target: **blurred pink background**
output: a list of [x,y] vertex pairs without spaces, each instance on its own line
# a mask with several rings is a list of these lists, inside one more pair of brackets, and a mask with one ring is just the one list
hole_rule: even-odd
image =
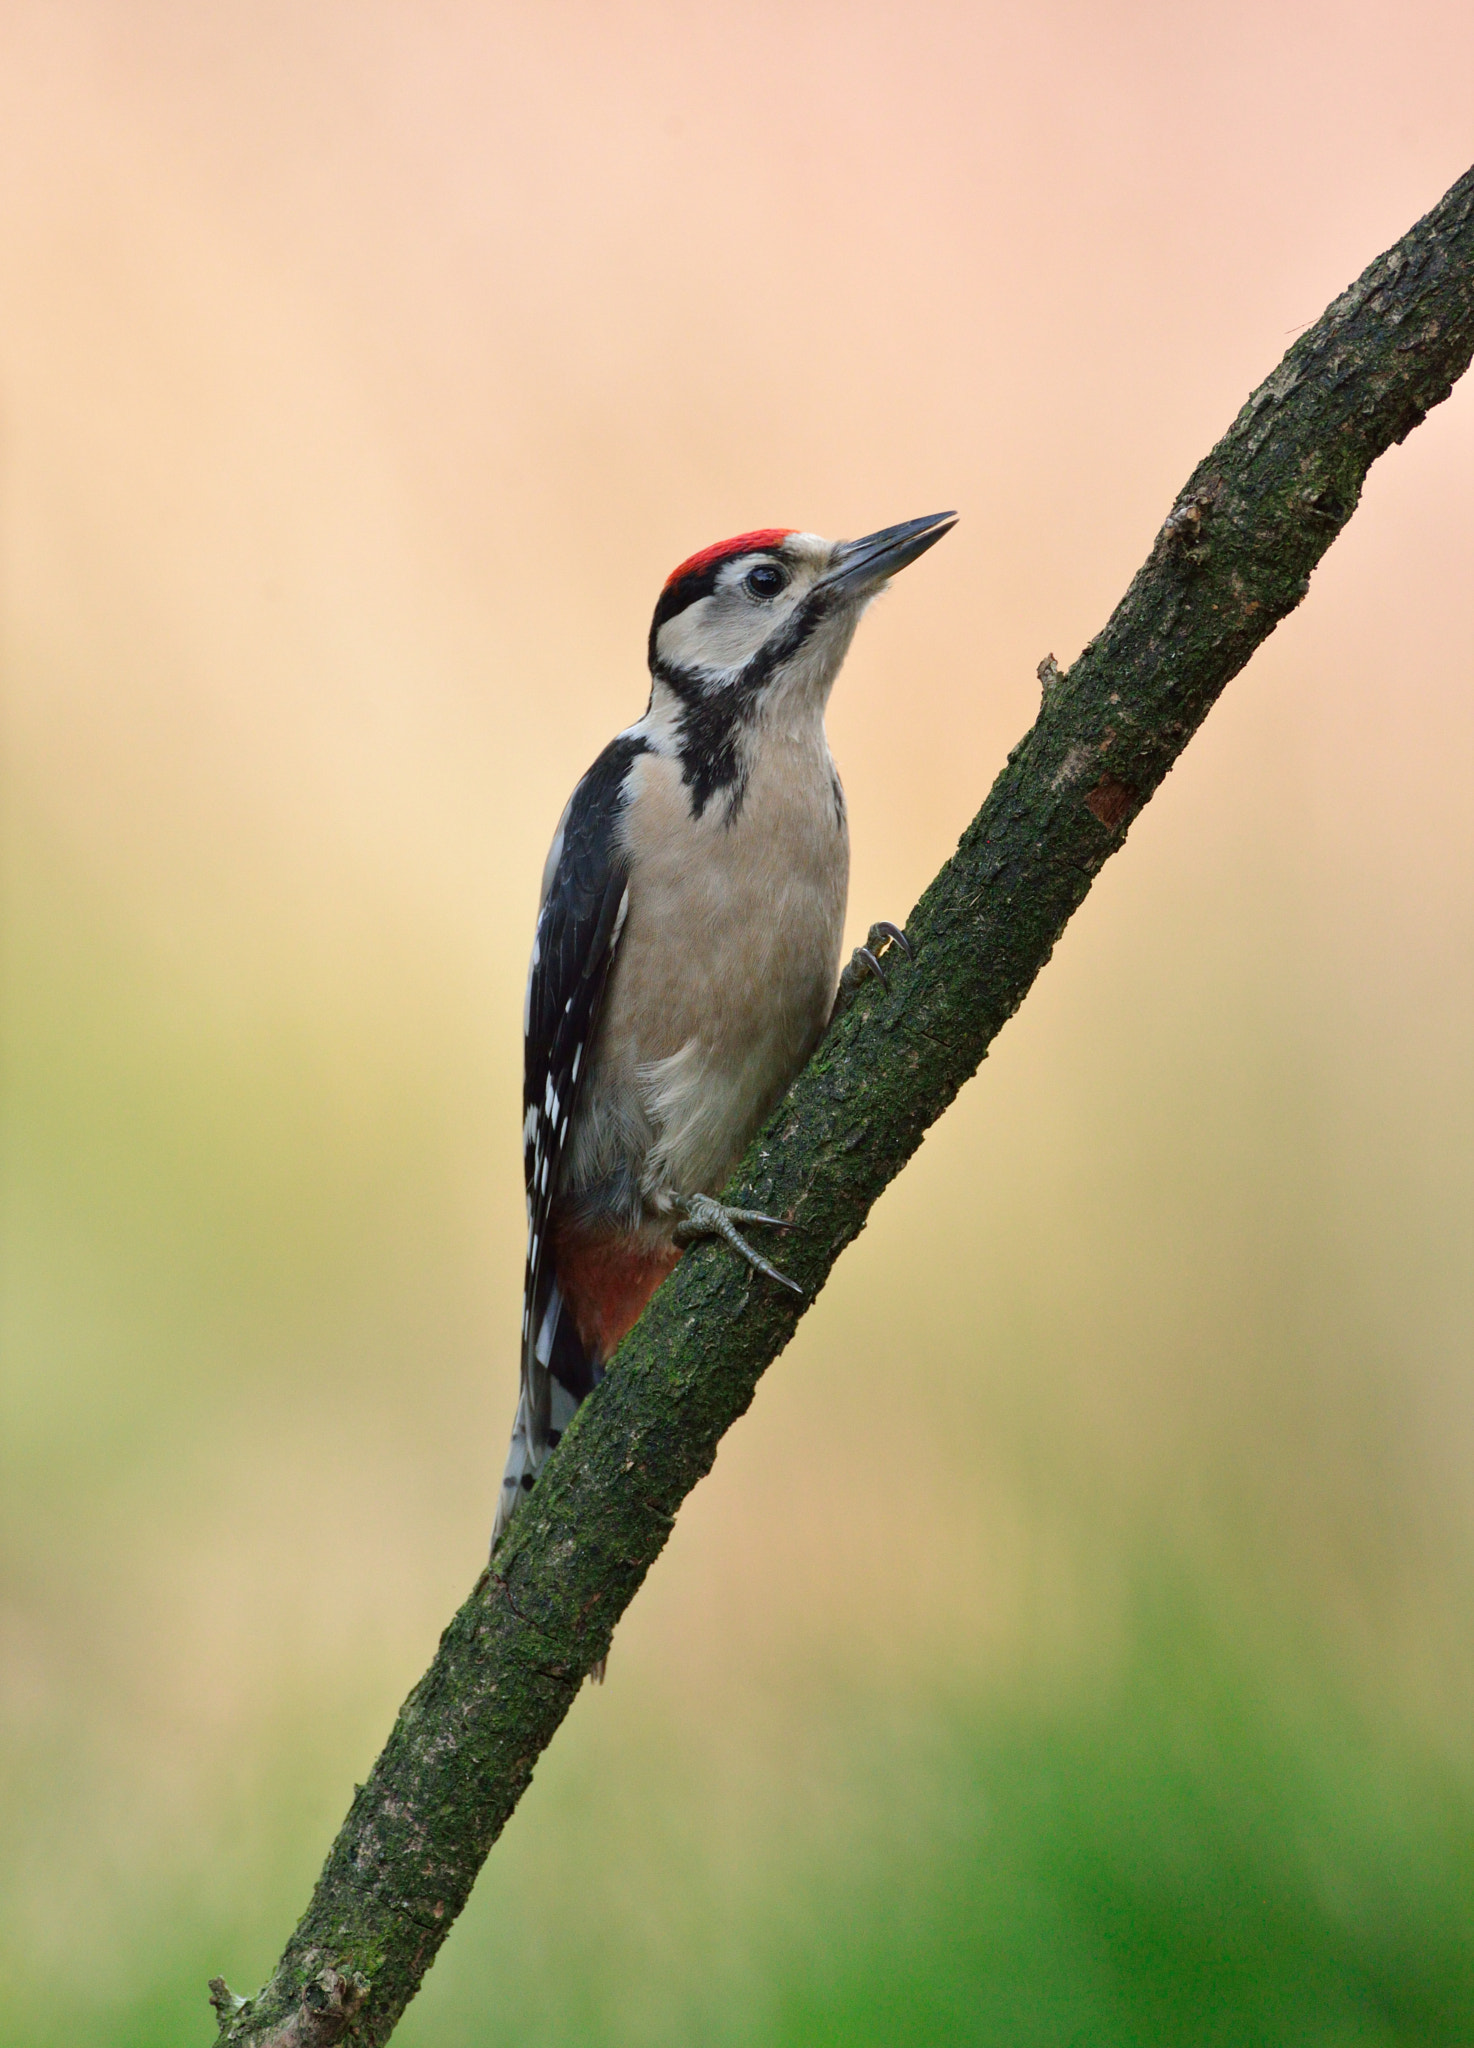
[[[644,630],[668,567],[717,536],[772,522],[846,535],[953,504],[962,524],[867,620],[832,704],[831,739],[851,798],[854,928],[909,909],[1035,712],[1039,658],[1069,659],[1107,618],[1188,472],[1302,328],[1474,157],[1474,15],[1466,5],[621,6],[7,4],[0,6],[0,478],[8,1106],[0,1714],[16,1769],[1,1883],[11,2010],[40,2031],[46,1974],[87,1953],[79,2036],[102,2039],[158,1959],[157,1926],[198,1913],[232,1982],[266,1973],[351,1791],[481,1560],[514,1394],[521,1251],[517,1029],[536,887],[548,836],[573,779],[645,702]],[[881,1722],[938,1688],[1033,1697],[1098,1682],[1122,1647],[1133,1559],[1166,1556],[1281,1657],[1316,1654],[1369,1714],[1468,1771],[1474,1550],[1470,1000],[1474,990],[1474,385],[1385,458],[1300,610],[1237,681],[1098,885],[997,1052],[890,1196],[728,1446],[618,1638],[609,1689],[579,1702],[545,1784],[639,1784],[645,1745],[680,1747],[702,1828],[783,1832],[797,1765],[830,1753],[833,1687]],[[836,1811],[868,1795],[835,1763]]]

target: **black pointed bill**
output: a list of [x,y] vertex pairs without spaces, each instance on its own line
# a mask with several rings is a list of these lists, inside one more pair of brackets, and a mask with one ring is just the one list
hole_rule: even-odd
[[951,530],[957,519],[955,511],[914,519],[839,545],[833,566],[818,586],[857,597],[872,593],[897,572],[910,564]]

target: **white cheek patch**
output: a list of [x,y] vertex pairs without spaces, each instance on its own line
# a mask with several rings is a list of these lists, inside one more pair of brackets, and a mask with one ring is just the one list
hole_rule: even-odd
[[690,605],[663,625],[656,640],[659,659],[680,669],[732,670],[742,668],[791,614],[803,592],[795,585],[778,600],[766,605],[756,604],[735,584],[723,587]]

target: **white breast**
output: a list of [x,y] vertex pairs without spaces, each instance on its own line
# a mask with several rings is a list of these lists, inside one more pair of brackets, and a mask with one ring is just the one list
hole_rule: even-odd
[[718,1191],[756,1130],[811,1052],[828,1019],[837,980],[848,879],[848,838],[838,784],[819,718],[796,733],[767,734],[752,756],[742,798],[729,822],[726,797],[718,796],[695,818],[677,757],[652,753],[638,759],[624,833],[631,874],[629,912],[601,1023],[571,1174],[572,1186],[587,1185],[623,1161],[635,1169],[649,1205],[660,1210],[671,1195]]

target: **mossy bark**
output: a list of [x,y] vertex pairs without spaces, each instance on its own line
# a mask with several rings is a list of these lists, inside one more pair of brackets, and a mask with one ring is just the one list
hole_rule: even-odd
[[[1185,486],[1118,610],[1066,674],[1043,662],[1041,712],[906,925],[915,961],[888,955],[889,989],[871,981],[854,997],[745,1160],[728,1197],[792,1218],[783,1264],[814,1296],[876,1199],[977,1066],[1032,984],[1073,912],[1226,684],[1304,594],[1313,568],[1355,508],[1368,467],[1446,397],[1474,351],[1474,170],[1304,333]],[[300,2048],[388,2040],[577,1691],[669,1535],[675,1515],[808,1304],[748,1272],[722,1247],[689,1252],[621,1350],[616,1367],[584,1407],[441,1642],[334,1843],[313,1898],[270,1983],[239,2006],[216,1979],[221,2044]]]

